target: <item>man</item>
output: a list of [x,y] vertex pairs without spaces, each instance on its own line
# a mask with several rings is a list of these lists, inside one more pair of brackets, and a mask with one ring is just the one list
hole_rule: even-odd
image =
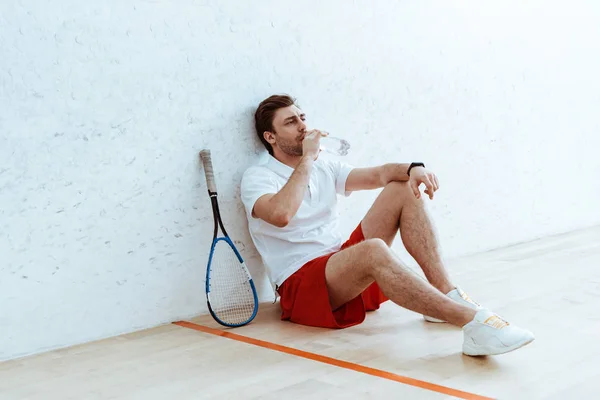
[[[452,323],[464,330],[463,352],[468,355],[488,355],[506,353],[534,341],[533,333],[512,325],[473,301],[451,282],[439,252],[437,238],[421,198],[420,185],[425,185],[425,192],[431,200],[440,186],[436,175],[420,163],[390,164],[369,168],[354,168],[338,161],[329,161],[319,158],[320,137],[326,134],[317,130],[307,130],[306,117],[290,96],[274,95],[261,102],[255,114],[255,125],[258,136],[269,152],[268,163],[250,167],[243,175],[241,189],[242,200],[246,208],[251,236],[279,293],[283,319],[305,325],[329,328],[344,328],[363,322],[366,311],[378,309],[381,303],[389,299],[400,306],[424,315],[427,321]],[[352,191],[375,189],[384,187],[366,215],[347,241],[343,242],[338,230],[337,195],[348,196]],[[390,248],[398,230],[408,252],[412,255],[424,272],[428,283],[402,263]]]

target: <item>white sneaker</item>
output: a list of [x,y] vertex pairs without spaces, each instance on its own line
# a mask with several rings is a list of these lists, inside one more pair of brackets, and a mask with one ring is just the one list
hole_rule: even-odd
[[[479,309],[482,307],[478,303],[474,302],[464,291],[457,287],[455,289],[446,294],[447,296],[461,304],[469,307],[475,309]],[[445,323],[446,321],[423,315],[424,319],[429,322],[440,323]]]
[[464,333],[463,353],[470,356],[478,356],[502,354],[515,350],[530,343],[535,339],[534,335],[530,331],[511,325],[497,315],[486,309],[480,309],[476,314],[473,320],[467,324],[462,328]]

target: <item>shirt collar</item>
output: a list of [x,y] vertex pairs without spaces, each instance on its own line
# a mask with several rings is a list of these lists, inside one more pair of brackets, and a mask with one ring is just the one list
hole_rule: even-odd
[[273,171],[282,176],[286,178],[289,178],[294,171],[294,169],[276,159],[276,158],[270,155],[269,156],[267,166]]

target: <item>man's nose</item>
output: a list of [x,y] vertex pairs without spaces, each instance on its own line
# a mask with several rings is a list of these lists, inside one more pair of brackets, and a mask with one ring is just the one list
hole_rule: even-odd
[[299,128],[301,132],[305,132],[307,128],[307,126],[305,122],[304,121],[300,121]]

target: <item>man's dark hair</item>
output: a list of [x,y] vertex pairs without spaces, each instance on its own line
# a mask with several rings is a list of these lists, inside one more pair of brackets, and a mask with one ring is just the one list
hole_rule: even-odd
[[284,95],[273,95],[267,98],[260,103],[255,113],[255,126],[257,135],[270,154],[273,155],[273,149],[270,143],[268,143],[264,137],[264,132],[269,131],[273,132],[273,121],[275,114],[278,109],[288,107],[295,104],[295,99],[294,99],[288,95],[282,94]]

